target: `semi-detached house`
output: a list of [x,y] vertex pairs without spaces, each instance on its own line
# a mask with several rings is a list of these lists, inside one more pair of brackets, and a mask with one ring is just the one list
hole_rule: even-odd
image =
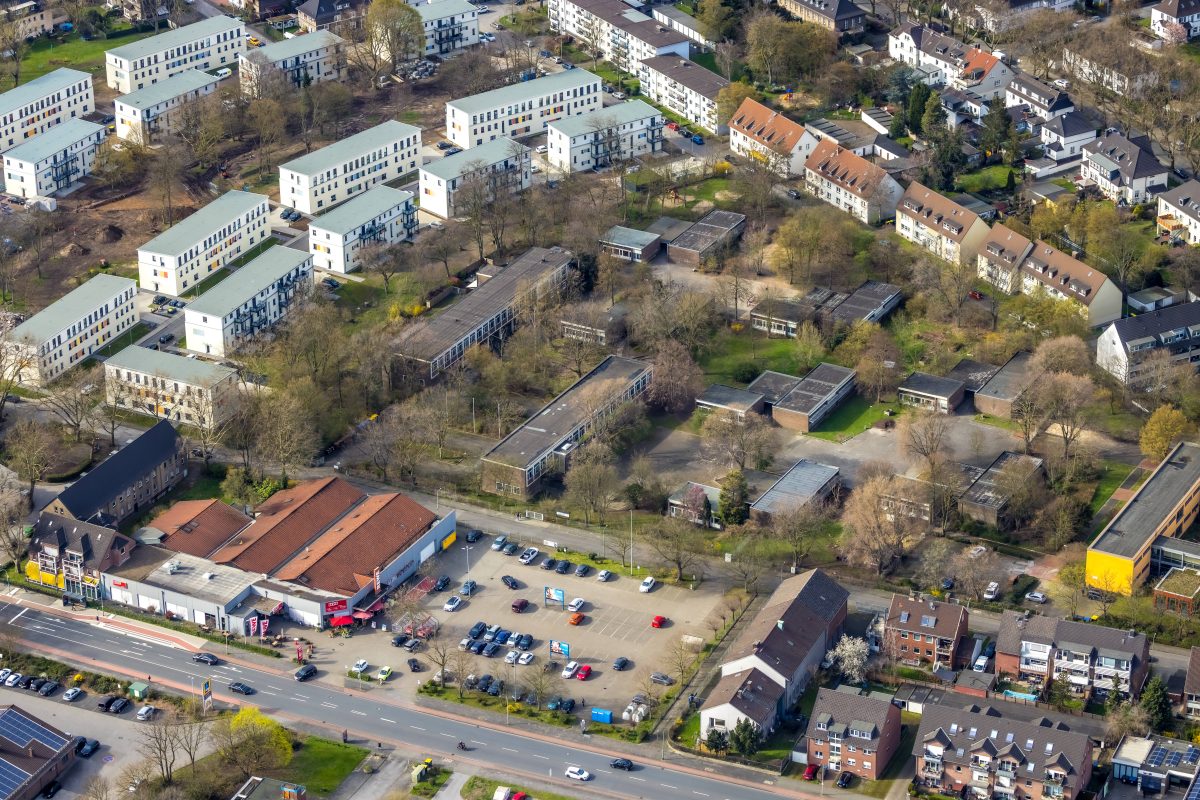
[[1200,302],[1187,302],[1112,321],[1096,340],[1096,364],[1123,384],[1156,391],[1158,382],[1165,380],[1160,369],[1150,370],[1150,358],[1164,358],[1173,365],[1190,365],[1194,369],[1200,362]]
[[446,106],[446,132],[449,139],[462,149],[469,149],[500,138],[519,138],[543,132],[552,121],[597,110],[602,106],[601,80],[590,72],[575,68],[448,102]]
[[72,119],[16,146],[3,154],[4,172],[4,189],[6,193],[26,198],[47,197],[64,191],[91,174],[100,145],[105,137],[104,126],[81,119]]
[[110,50],[106,54],[106,86],[124,94],[128,94],[191,69],[211,70],[235,64],[246,48],[244,23],[238,19],[224,15],[212,17]]
[[966,608],[960,605],[893,594],[885,622],[884,637],[886,651],[890,656],[903,663],[930,664],[937,668],[956,668],[966,659],[960,655],[960,644],[968,634],[968,613]]
[[757,160],[783,177],[802,174],[804,162],[807,156],[802,141],[805,135],[805,126],[792,120],[752,98],[745,98],[729,122],[730,149],[736,154]]
[[179,296],[268,238],[270,233],[268,225],[269,204],[266,196],[238,190],[232,190],[138,248],[139,281],[142,288],[153,292]]
[[372,244],[388,244],[411,240],[417,228],[414,195],[410,192],[385,186],[378,186],[335,209],[312,220],[309,226],[309,246],[314,268],[343,273],[353,272],[359,268],[359,252],[362,247]]
[[988,226],[978,215],[946,197],[914,181],[905,192],[896,210],[896,229],[901,237],[922,247],[939,258],[952,263],[974,265],[978,251],[989,232]]
[[1144,136],[1129,138],[1115,132],[1111,132],[1085,145],[1081,175],[1083,186],[1094,185],[1103,195],[1111,200],[1131,205],[1149,200],[1158,192],[1166,190],[1168,181],[1168,170],[1153,154],[1149,138]]
[[1192,179],[1170,190],[1158,195],[1156,223],[1158,232],[1169,237],[1174,242],[1180,242],[1192,245],[1200,245],[1200,181]]
[[94,95],[91,75],[74,69],[61,68],[31,80],[0,95],[0,152],[6,151],[26,140],[74,118],[84,117],[95,110]]
[[288,162],[280,166],[280,203],[306,214],[314,214],[330,208],[376,186],[416,171],[421,165],[421,129],[395,120],[390,120]]
[[902,24],[888,34],[888,53],[892,58],[917,70],[924,82],[931,86],[947,86],[965,92],[971,92],[985,100],[992,100],[1003,96],[1013,77],[1013,72],[997,55],[969,45],[919,24],[909,22]]
[[220,80],[217,76],[195,69],[190,69],[158,83],[116,98],[114,102],[114,109],[117,138],[147,145],[152,143],[158,135],[170,133],[175,126],[179,112],[188,103],[215,93]]

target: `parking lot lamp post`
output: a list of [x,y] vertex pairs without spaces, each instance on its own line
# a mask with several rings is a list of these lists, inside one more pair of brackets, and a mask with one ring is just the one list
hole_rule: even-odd
[[473,549],[471,545],[464,545],[462,549],[466,552],[466,576],[469,581],[470,578],[470,565],[469,552]]

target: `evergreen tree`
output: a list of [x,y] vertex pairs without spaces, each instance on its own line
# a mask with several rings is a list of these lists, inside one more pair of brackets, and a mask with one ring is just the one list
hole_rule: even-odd
[[747,718],[742,718],[736,725],[729,735],[729,746],[742,757],[749,757],[758,751],[761,741],[760,733],[758,727]]
[[1004,105],[998,101],[993,102],[983,120],[983,124],[980,134],[980,147],[984,154],[985,163],[992,158],[1001,159],[1003,155],[1003,151],[1008,148],[1015,132],[1013,124]]
[[1050,682],[1046,688],[1046,701],[1060,711],[1065,710],[1068,702],[1071,698],[1071,693],[1070,686],[1065,676],[1061,676]]
[[1158,676],[1149,679],[1145,685],[1141,697],[1140,704],[1147,713],[1152,731],[1160,731],[1164,729],[1170,717],[1171,705],[1165,684]]
[[921,122],[927,102],[932,93],[930,89],[926,84],[919,82],[912,87],[909,96],[906,111],[908,128],[913,134],[918,135],[922,133]]
[[743,524],[749,518],[749,493],[747,481],[741,470],[734,469],[724,478],[720,494],[718,514],[725,526]]
[[922,113],[921,128],[925,136],[931,138],[937,137],[944,131],[946,124],[946,114],[940,102],[940,96],[932,92],[927,99]]
[[711,726],[705,739],[705,746],[712,752],[723,752],[727,750],[729,745],[728,737],[722,729]]
[[888,135],[893,139],[897,139],[904,136],[907,132],[906,115],[902,113],[897,113],[891,120],[888,131]]

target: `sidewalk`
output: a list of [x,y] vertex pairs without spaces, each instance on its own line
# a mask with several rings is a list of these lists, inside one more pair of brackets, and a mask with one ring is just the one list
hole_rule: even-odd
[[[434,797],[434,800],[460,800],[462,790],[468,779],[472,776],[460,771],[455,771]],[[361,800],[359,797],[354,800]]]

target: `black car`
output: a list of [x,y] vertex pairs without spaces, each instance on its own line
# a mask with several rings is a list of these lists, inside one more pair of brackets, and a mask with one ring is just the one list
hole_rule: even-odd
[[516,648],[522,651],[528,651],[532,645],[533,639],[532,634],[524,633],[519,636],[516,641]]
[[433,592],[439,592],[445,590],[450,584],[451,580],[448,575],[441,575],[438,579],[433,588]]
[[628,771],[633,771],[633,762],[626,758],[617,758],[610,762],[610,767],[617,769]]
[[491,658],[495,656],[497,652],[501,649],[501,645],[495,642],[486,643],[482,650],[482,654],[484,657]]
[[487,691],[494,679],[490,674],[483,674],[478,680],[476,687],[479,691]]
[[122,713],[127,709],[131,707],[131,704],[129,700],[125,698],[117,698],[107,710],[111,713],[118,714]]
[[44,683],[38,691],[39,694],[44,697],[48,697],[57,692],[62,686],[56,681],[51,680]]
[[472,639],[477,639],[485,633],[487,629],[487,625],[484,621],[479,621],[471,627],[467,635]]
[[407,664],[411,672],[415,673],[421,671],[421,665],[419,661],[415,658],[411,658],[407,660]]
[[511,541],[504,545],[501,552],[507,556],[513,556],[520,547],[519,542]]
[[174,334],[167,333],[160,336],[158,340],[160,344],[167,344],[174,340],[175,337]]
[[580,564],[574,568],[574,575],[578,577],[586,577],[590,573],[591,569],[590,565],[586,564]]
[[508,588],[512,590],[516,590],[520,588],[520,584],[516,579],[509,575],[503,575],[501,579],[502,583]]
[[467,543],[475,543],[482,537],[483,533],[480,529],[472,529],[467,531],[465,538]]
[[39,691],[48,681],[43,678],[36,678],[30,682],[28,689],[35,692]]
[[571,698],[564,698],[561,702],[559,708],[563,711],[568,713],[572,711],[576,705],[576,701]]
[[393,636],[391,642],[393,647],[402,647],[408,643],[410,637],[404,634],[400,634]]
[[76,743],[75,750],[76,754],[86,758],[94,754],[99,747],[99,742],[95,739],[85,739],[80,736]]
[[840,775],[837,781],[837,788],[848,788],[851,782],[852,774],[848,771],[843,771]]
[[97,709],[106,713],[117,699],[115,696],[105,696],[97,701]]
[[193,655],[192,660],[198,662],[206,664],[210,666],[217,666],[220,662],[219,658],[212,654],[207,652],[200,652]]
[[502,693],[504,684],[503,680],[495,680],[488,688],[487,692],[490,696],[497,697]]
[[246,684],[241,682],[234,682],[229,685],[230,691],[239,694],[248,696],[254,694],[254,689]]
[[62,787],[59,781],[53,780],[44,788],[41,794],[43,798],[51,798],[55,796]]
[[613,663],[612,668],[615,671],[623,671],[629,664],[629,660],[625,657],[622,656],[617,658]]
[[789,198],[797,200],[801,198],[801,194],[798,190],[790,187],[787,191],[787,194]]
[[305,664],[298,669],[294,674],[295,681],[303,682],[315,677],[317,673],[317,668],[311,664]]
[[36,676],[28,676],[28,675],[21,678],[16,685],[18,689],[19,688],[24,690],[28,689],[35,679],[37,680]]
[[559,562],[555,568],[555,572],[560,575],[564,575],[573,569],[573,565],[570,561],[564,560]]
[[158,295],[153,298],[153,305],[164,305],[167,301],[167,297],[160,295]]
[[488,645],[488,643],[481,640],[475,640],[469,648],[470,652],[475,655],[480,655]]
[[447,150],[455,146],[451,143],[445,140],[438,142],[437,147],[440,150]]
[[549,555],[540,565],[541,569],[547,570],[551,570],[555,568],[558,563],[557,559]]

